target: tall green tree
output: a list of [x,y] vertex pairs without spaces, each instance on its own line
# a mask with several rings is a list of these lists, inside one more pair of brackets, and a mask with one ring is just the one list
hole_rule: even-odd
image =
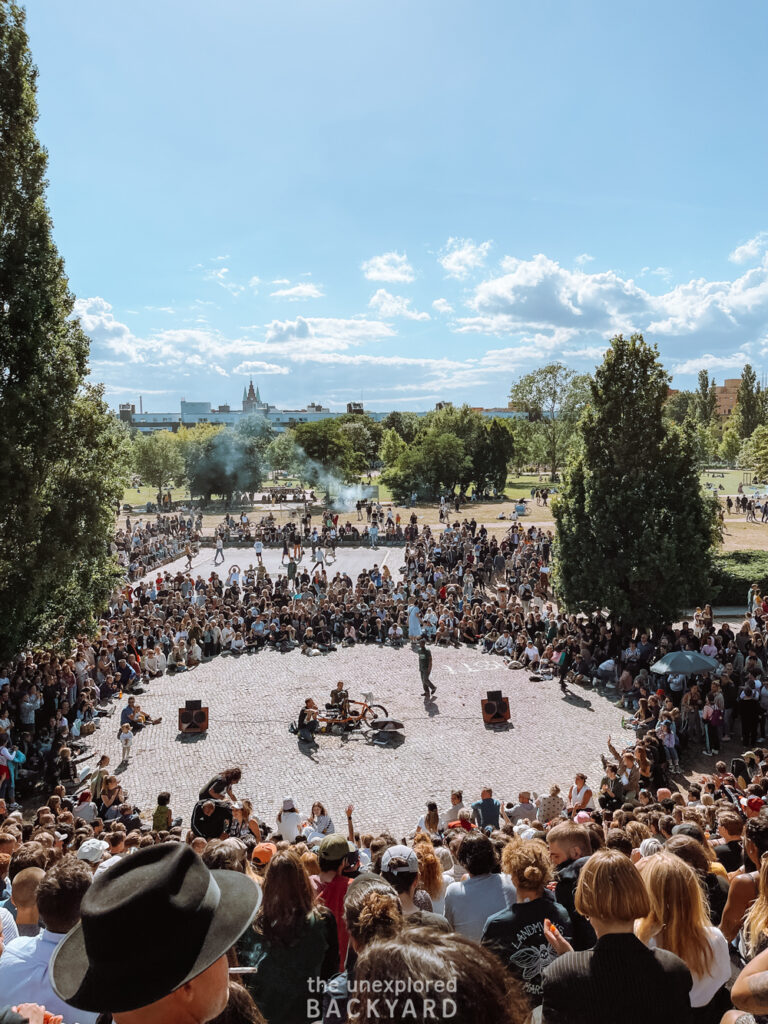
[[701,369],[698,375],[698,386],[695,396],[695,407],[696,417],[700,424],[708,427],[716,417],[717,401],[716,386],[714,378],[710,379],[707,369]]
[[696,395],[694,392],[682,390],[671,394],[665,404],[665,413],[674,423],[682,424],[688,415],[690,411],[696,407]]
[[510,398],[512,404],[528,413],[529,420],[538,424],[537,431],[542,435],[546,456],[546,464],[553,478],[564,462],[575,425],[588,397],[588,376],[577,375],[575,371],[558,363],[552,363],[523,376],[511,387]]
[[390,428],[384,433],[379,452],[379,456],[385,467],[389,467],[396,464],[400,456],[407,446],[401,435],[394,428]]
[[737,427],[729,420],[723,431],[719,449],[720,458],[725,462],[729,464],[734,464],[739,454],[741,443],[741,439]]
[[381,424],[383,430],[395,430],[404,441],[408,444],[414,441],[418,433],[421,431],[424,419],[414,412],[394,410],[385,417]]
[[268,446],[265,453],[265,460],[268,467],[273,471],[286,472],[292,475],[297,473],[301,459],[298,447],[291,431],[286,431],[275,436]]
[[746,364],[743,369],[740,384],[737,395],[737,401],[734,413],[735,422],[742,439],[750,437],[763,420],[764,404],[760,386],[755,372],[751,364]]
[[760,424],[749,438],[745,439],[742,443],[737,456],[738,466],[752,471],[760,482],[768,480],[768,425]]
[[181,483],[185,474],[185,466],[178,438],[169,431],[156,431],[147,435],[138,434],[134,439],[133,468],[143,481],[161,493],[171,486],[175,486]]
[[47,157],[37,137],[36,69],[30,56],[23,12],[16,4],[1,0],[0,11],[0,438],[0,661],[17,653],[24,645],[67,639],[103,607],[120,571],[107,552],[115,505],[123,494],[129,451],[126,435],[107,410],[100,389],[87,385],[89,342],[73,312],[74,298],[69,290],[63,262],[52,240],[52,225],[45,198]]
[[696,444],[690,423],[679,429],[663,416],[670,379],[659,362],[657,348],[646,343],[640,334],[629,338],[615,337],[591,385],[591,399],[578,426],[578,450],[566,473],[562,494],[552,506],[559,536],[555,575],[559,594],[568,610],[590,612],[607,608],[613,619],[628,627],[645,627],[675,620],[686,609],[705,599],[709,590],[711,549],[716,537],[716,502],[702,494],[695,455]]
[[492,487],[497,493],[502,494],[506,485],[509,467],[514,453],[514,436],[505,420],[495,418],[489,422],[484,422],[482,435],[473,453],[473,482],[478,491],[483,491]]

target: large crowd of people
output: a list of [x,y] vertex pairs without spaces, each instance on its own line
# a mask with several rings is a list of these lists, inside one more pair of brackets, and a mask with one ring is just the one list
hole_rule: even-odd
[[366,829],[353,804],[335,810],[318,801],[302,809],[288,796],[276,808],[256,810],[243,794],[241,769],[228,768],[202,786],[194,806],[175,816],[170,791],[160,793],[152,813],[140,814],[126,799],[104,756],[84,779],[79,795],[58,787],[29,820],[0,800],[0,1004],[16,1007],[0,1020],[42,1022],[39,1005],[67,1024],[178,1020],[288,1024],[417,1020],[476,1021],[481,1011],[502,1024],[601,1024],[655,1020],[741,1024],[761,1022],[768,1010],[768,750],[758,748],[717,767],[685,792],[640,781],[636,793],[613,786],[624,764],[639,768],[636,746],[610,747],[614,762],[594,792],[580,773],[563,792],[498,794],[482,786],[466,801],[459,789],[430,802],[408,836]]
[[[28,652],[0,670],[0,949],[0,1001],[19,1008],[19,1018],[38,1022],[36,1003],[69,1022],[186,1020],[269,1021],[476,1020],[483,1012],[502,1022],[648,1021],[661,1005],[670,1020],[745,1024],[768,1014],[768,835],[767,658],[768,601],[753,584],[742,623],[717,623],[708,605],[677,627],[625,633],[603,618],[568,615],[557,607],[549,576],[551,533],[516,523],[498,536],[466,518],[436,531],[412,518],[379,525],[403,532],[402,565],[393,573],[375,563],[355,578],[332,568],[335,536],[344,528],[330,512],[317,526],[304,516],[286,525],[225,520],[217,540],[253,539],[253,564],[206,574],[142,567],[196,541],[200,524],[181,515],[119,529],[115,543],[138,568],[112,596],[95,636],[81,636],[70,653]],[[95,763],[84,748],[115,699],[212,658],[273,650],[323,654],[340,645],[375,643],[397,647],[418,644],[467,645],[568,687],[595,687],[626,709],[623,740],[607,738],[603,778],[558,779],[543,795],[521,789],[508,800],[481,786],[467,805],[460,791],[428,803],[407,836],[365,829],[365,809],[299,806],[288,796],[274,809],[255,807],[241,790],[241,771],[231,767],[205,785],[194,807],[176,807],[171,777],[154,807],[137,807],[104,754]],[[658,658],[675,651],[696,651],[712,659],[710,672],[652,674]],[[138,693],[121,706],[119,727],[125,757],[134,731],[156,724],[137,702]],[[710,772],[691,782],[679,779],[680,767],[701,753],[713,756]],[[282,546],[281,570],[270,575],[261,558],[264,544]],[[184,938],[162,940],[170,917],[188,912]],[[135,961],[132,947],[155,948],[158,960]],[[118,960],[100,950],[98,935],[114,940]],[[167,906],[169,883],[190,897]],[[728,761],[714,759],[741,733]],[[389,985],[390,1003],[368,998]],[[379,526],[375,505],[364,530]]]

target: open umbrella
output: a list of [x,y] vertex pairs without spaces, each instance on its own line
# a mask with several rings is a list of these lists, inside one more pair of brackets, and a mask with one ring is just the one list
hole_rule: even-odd
[[719,667],[718,660],[695,651],[673,651],[665,655],[651,666],[651,671],[658,674],[676,673],[686,675],[713,671]]

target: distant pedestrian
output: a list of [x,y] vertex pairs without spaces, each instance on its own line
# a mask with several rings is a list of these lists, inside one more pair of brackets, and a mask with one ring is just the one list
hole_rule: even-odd
[[215,545],[215,549],[214,566],[224,562],[225,561],[223,540],[220,534],[217,534]]
[[419,668],[424,695],[427,699],[436,693],[436,688],[430,678],[432,666],[432,653],[427,649],[425,637],[419,641],[418,652]]

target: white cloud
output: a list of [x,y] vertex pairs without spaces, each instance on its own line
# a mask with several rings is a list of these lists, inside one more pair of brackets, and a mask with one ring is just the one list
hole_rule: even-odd
[[274,298],[281,298],[290,301],[300,301],[310,299],[315,299],[325,297],[321,287],[311,283],[301,283],[291,287],[281,288],[269,294]]
[[438,298],[432,302],[432,306],[435,311],[441,314],[452,314],[455,308],[444,298]]
[[671,371],[674,375],[695,375],[702,369],[706,369],[711,372],[717,369],[728,369],[741,370],[746,363],[751,362],[749,353],[742,351],[726,356],[717,356],[710,354],[704,354],[700,356],[691,358],[672,366]]
[[735,248],[729,255],[729,260],[736,263],[743,263],[757,260],[768,251],[768,232],[762,231],[756,235],[745,243]]
[[274,285],[290,285],[290,279],[280,278],[274,279],[270,282]]
[[415,274],[409,262],[405,253],[401,254],[395,251],[391,251],[366,261],[362,265],[362,269],[366,278],[370,280],[394,283],[409,283],[415,280]]
[[175,314],[175,309],[165,306],[150,306],[152,305],[143,307],[147,311],[162,312],[171,315]]
[[248,285],[253,291],[257,292],[260,284],[262,283],[260,278],[256,274],[249,279]]
[[230,272],[228,267],[223,267],[217,270],[209,270],[205,275],[205,279],[216,283],[234,296],[238,296],[246,289],[243,285],[231,281],[228,276]]
[[257,361],[247,361],[241,363],[233,368],[232,373],[235,375],[256,374],[263,375],[287,375],[290,371],[289,367],[267,362]]
[[642,277],[649,275],[659,277],[668,283],[671,282],[673,276],[670,269],[662,266],[651,268],[646,266],[642,268],[639,276]]
[[594,261],[595,257],[585,252],[576,257],[574,261],[579,268],[584,266],[588,263]]
[[489,240],[476,245],[471,239],[463,239],[450,237],[437,260],[445,271],[447,276],[458,279],[465,279],[474,271],[481,269],[484,265],[492,243]]
[[224,255],[219,255],[212,258],[211,262],[222,262],[230,259],[229,253]]
[[392,295],[381,287],[374,294],[369,302],[369,308],[376,310],[378,314],[384,318],[402,317],[418,321],[427,321],[431,319],[427,312],[419,312],[410,308],[411,300],[401,296]]

